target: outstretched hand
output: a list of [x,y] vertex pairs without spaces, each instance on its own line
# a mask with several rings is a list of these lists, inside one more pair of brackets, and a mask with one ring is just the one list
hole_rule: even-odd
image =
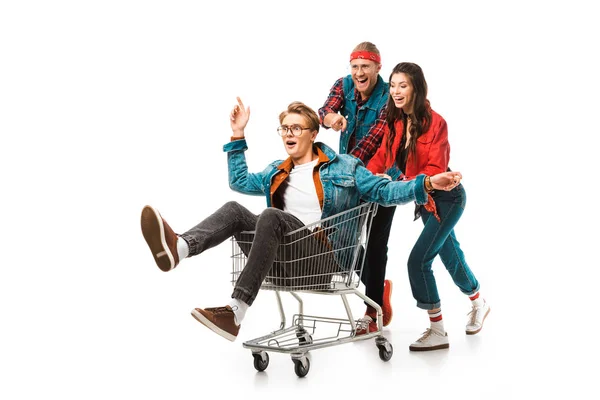
[[235,106],[233,108],[230,115],[230,122],[234,137],[244,137],[244,130],[248,122],[250,115],[250,107],[245,107],[240,97],[236,97],[238,104]]
[[430,181],[434,189],[439,190],[449,191],[453,189],[460,184],[463,175],[459,172],[453,171],[451,172],[446,172],[431,176]]
[[329,113],[324,116],[323,121],[323,125],[331,128],[335,131],[339,132],[345,130],[347,126],[347,121],[344,116],[337,113]]

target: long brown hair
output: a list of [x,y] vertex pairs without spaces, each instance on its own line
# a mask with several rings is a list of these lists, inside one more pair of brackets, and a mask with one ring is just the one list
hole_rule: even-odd
[[428,87],[423,72],[420,66],[416,64],[407,62],[403,62],[396,65],[390,75],[389,82],[391,82],[393,74],[404,73],[408,78],[413,87],[413,113],[410,115],[405,114],[402,109],[396,108],[391,93],[388,98],[386,122],[389,129],[389,136],[386,150],[387,154],[395,158],[395,154],[392,154],[392,147],[396,134],[394,124],[397,120],[403,120],[405,127],[409,118],[411,122],[410,133],[410,140],[408,146],[408,152],[414,154],[416,150],[416,142],[418,138],[429,129],[431,122],[431,113],[430,104],[427,98]]

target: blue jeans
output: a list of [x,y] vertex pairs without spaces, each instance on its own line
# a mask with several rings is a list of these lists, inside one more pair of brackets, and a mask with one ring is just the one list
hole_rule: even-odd
[[[237,202],[230,201],[200,223],[180,236],[189,244],[189,257],[197,255],[219,244],[233,236],[239,241],[248,240],[241,232],[254,231],[251,245],[239,244],[243,251],[247,256],[247,262],[236,282],[232,297],[251,305],[255,299],[263,282],[269,273],[276,269],[274,273],[278,280],[275,284],[290,285],[307,285],[330,281],[332,272],[339,269],[330,253],[318,257],[314,256],[325,253],[325,242],[316,239],[307,228],[291,238],[292,244],[286,247],[286,251],[293,252],[301,259],[311,260],[312,264],[303,261],[274,266],[274,261],[278,256],[279,246],[286,234],[306,226],[297,218],[291,214],[275,208],[267,208],[259,215],[255,215]],[[315,264],[322,274],[312,279],[293,279],[294,276],[307,277],[307,268],[315,268]],[[299,239],[311,235],[303,240]]]
[[373,219],[366,253],[361,280],[365,286],[365,294],[371,299],[381,306],[383,305],[383,295],[384,283],[388,258],[388,242],[389,238],[396,206],[388,207],[378,206],[377,213]]
[[466,202],[466,192],[461,184],[450,192],[438,191],[432,193],[441,222],[438,222],[433,214],[425,210],[423,206],[419,207],[424,226],[423,230],[412,250],[408,262],[408,273],[413,296],[417,302],[417,307],[428,310],[439,308],[441,305],[436,283],[432,269],[433,260],[439,254],[444,265],[454,282],[464,294],[471,295],[479,291],[479,284],[466,262],[464,255],[453,229],[463,213]]

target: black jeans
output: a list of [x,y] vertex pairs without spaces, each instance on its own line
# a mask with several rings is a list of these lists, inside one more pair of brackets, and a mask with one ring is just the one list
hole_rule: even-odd
[[365,294],[374,301],[381,306],[383,305],[383,292],[388,256],[388,242],[396,206],[388,207],[378,206],[377,213],[373,219],[362,273],[361,280],[365,286]]
[[[189,245],[189,257],[194,256],[223,242],[233,236],[239,241],[243,242],[247,238],[240,234],[245,231],[255,231],[251,246],[241,244],[241,248],[247,256],[247,262],[236,282],[232,297],[251,305],[255,299],[262,284],[270,271],[276,270],[270,275],[281,281],[271,282],[275,284],[286,284],[284,282],[295,285],[300,282],[286,279],[292,276],[306,276],[305,261],[273,265],[277,257],[285,257],[279,245],[287,234],[305,226],[300,220],[291,214],[275,208],[267,208],[259,215],[255,215],[237,202],[232,201],[227,203],[193,228],[180,235]],[[311,255],[322,254],[326,246],[324,241],[316,239],[309,230],[303,230],[289,246],[283,246],[283,252],[289,252],[301,258],[311,260]],[[335,268],[335,262],[332,255],[319,257],[320,264],[324,264],[326,269],[332,272]],[[331,280],[331,275],[320,280]],[[311,235],[304,240],[300,237]],[[315,268],[313,262],[311,268]]]

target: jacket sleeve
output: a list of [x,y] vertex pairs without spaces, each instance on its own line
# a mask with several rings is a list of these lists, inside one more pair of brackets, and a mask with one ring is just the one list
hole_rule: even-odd
[[386,117],[387,113],[387,105],[384,105],[380,111],[377,118],[369,130],[366,136],[361,139],[349,153],[363,161],[364,164],[367,165],[376,152],[381,146],[381,143],[385,135],[387,127]]
[[329,130],[329,127],[325,126],[323,121],[326,115],[330,113],[338,113],[342,108],[344,103],[343,88],[343,77],[337,80],[332,87],[328,96],[325,102],[322,107],[318,111],[319,118],[322,127]]
[[434,128],[434,134],[431,145],[429,149],[428,160],[426,165],[420,173],[431,176],[447,171],[449,162],[450,152],[450,148],[448,140],[448,131],[446,121],[442,118]]
[[362,199],[370,202],[374,202],[386,207],[408,203],[414,201],[418,204],[427,204],[428,196],[425,190],[424,183],[425,175],[418,175],[415,180],[407,181],[391,181],[386,178],[375,176],[366,168],[359,164],[356,168],[355,172],[356,184]]
[[245,156],[245,152],[248,148],[245,138],[227,143],[223,148],[224,152],[227,152],[228,162],[228,167],[229,187],[233,190],[240,193],[251,195],[264,195],[265,191],[263,181],[265,178],[267,169],[260,173],[249,173],[248,170]]
[[381,143],[373,157],[370,160],[367,165],[367,169],[374,174],[380,173],[384,173],[386,170],[386,153],[387,145],[389,137],[389,129],[386,123],[383,132],[383,137]]

